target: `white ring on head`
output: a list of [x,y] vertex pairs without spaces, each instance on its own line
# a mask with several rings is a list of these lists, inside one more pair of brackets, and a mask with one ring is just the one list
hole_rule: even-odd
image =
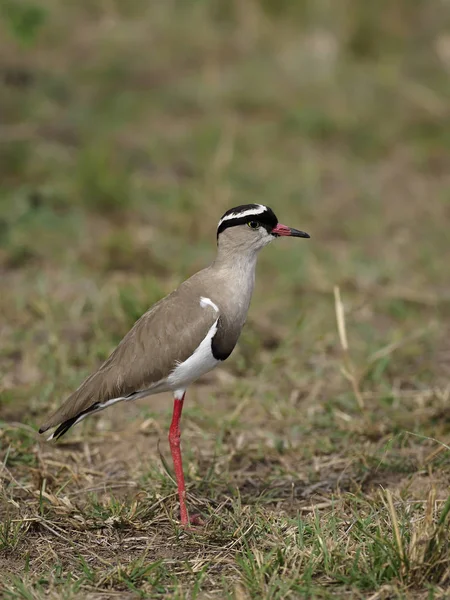
[[241,212],[228,214],[221,219],[218,224],[218,228],[225,221],[230,219],[239,218],[256,215],[259,215],[267,211],[267,207],[263,205],[257,205],[258,208],[254,208]]

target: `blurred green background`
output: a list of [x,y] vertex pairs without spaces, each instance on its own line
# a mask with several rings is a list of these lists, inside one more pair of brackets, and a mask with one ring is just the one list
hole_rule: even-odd
[[[312,233],[311,243],[277,243],[261,255],[254,313],[288,326],[303,314],[309,346],[334,329],[333,286],[338,284],[348,296],[357,294],[357,318],[350,320],[373,351],[396,340],[396,336],[435,324],[447,352],[448,280],[448,226],[450,214],[449,124],[450,68],[449,6],[446,2],[411,0],[379,3],[269,0],[162,2],[86,0],[70,6],[52,1],[1,0],[0,41],[1,112],[0,161],[0,261],[6,314],[16,305],[20,321],[26,303],[43,301],[53,319],[71,319],[70,306],[93,300],[88,287],[108,296],[107,284],[120,294],[127,324],[118,323],[114,342],[147,306],[213,258],[216,221],[228,207],[249,202],[268,203],[282,221]],[[14,324],[14,317],[8,316],[5,336]]]
[[[214,456],[243,455],[243,463],[224,460],[206,496],[221,498],[223,479],[240,490],[244,504],[252,502],[246,461],[271,455],[273,464],[260,475],[268,485],[286,475],[315,481],[310,461],[342,460],[356,479],[383,468],[388,482],[407,473],[406,498],[417,498],[434,477],[411,488],[411,479],[423,477],[422,460],[429,441],[402,435],[405,430],[445,440],[449,434],[450,316],[449,253],[450,191],[450,4],[443,0],[297,0],[126,0],[81,0],[71,3],[54,0],[0,0],[0,412],[5,425],[0,443],[18,480],[25,481],[41,462],[32,432],[26,445],[12,433],[15,422],[35,427],[110,351],[145,309],[215,257],[215,225],[223,212],[234,205],[256,202],[271,206],[282,223],[310,232],[311,241],[280,240],[261,253],[252,308],[239,346],[212,385],[194,387],[185,422],[190,482],[196,487]],[[85,440],[156,417],[169,420],[170,401],[158,416],[153,400],[115,409],[83,423],[72,435]],[[342,356],[336,325],[333,286],[339,286],[345,307],[350,356]],[[125,476],[157,487],[163,485],[138,463]],[[450,471],[450,460],[439,454],[439,478]],[[335,577],[317,558],[315,576]],[[245,582],[251,597],[260,597],[268,591]],[[146,449],[158,463],[155,440],[144,439]],[[119,450],[99,443],[100,452],[113,459]]]

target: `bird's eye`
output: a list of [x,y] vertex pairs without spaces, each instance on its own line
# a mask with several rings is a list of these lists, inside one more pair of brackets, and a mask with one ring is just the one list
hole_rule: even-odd
[[257,221],[251,221],[247,223],[250,228],[253,229],[257,229],[261,226],[260,225]]

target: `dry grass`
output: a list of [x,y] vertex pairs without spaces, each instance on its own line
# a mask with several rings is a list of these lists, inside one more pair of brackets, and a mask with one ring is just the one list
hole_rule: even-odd
[[[436,1],[382,3],[382,11],[352,0],[340,7],[324,2],[126,2],[87,0],[69,7],[51,0],[38,4],[0,2],[1,145],[0,254],[0,411],[0,596],[11,599],[76,598],[273,598],[448,598],[450,575],[448,516],[450,372],[448,258],[449,181],[448,154],[448,6]],[[152,303],[213,258],[215,221],[229,206],[256,201],[270,204],[282,221],[312,233],[312,241],[280,240],[261,254],[253,305],[239,346],[225,366],[194,385],[187,398],[182,430],[189,503],[205,525],[189,533],[178,528],[176,489],[171,475],[167,434],[172,402],[167,394],[115,408],[83,422],[58,444],[46,444],[35,432],[44,418],[111,350],[135,320]]]

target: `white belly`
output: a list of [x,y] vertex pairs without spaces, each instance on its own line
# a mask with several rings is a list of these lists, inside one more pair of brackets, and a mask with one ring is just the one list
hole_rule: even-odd
[[191,356],[183,362],[177,365],[168,377],[166,381],[168,390],[184,389],[191,383],[214,368],[220,361],[214,358],[211,348],[212,340],[217,330],[218,318],[208,332],[206,336]]

